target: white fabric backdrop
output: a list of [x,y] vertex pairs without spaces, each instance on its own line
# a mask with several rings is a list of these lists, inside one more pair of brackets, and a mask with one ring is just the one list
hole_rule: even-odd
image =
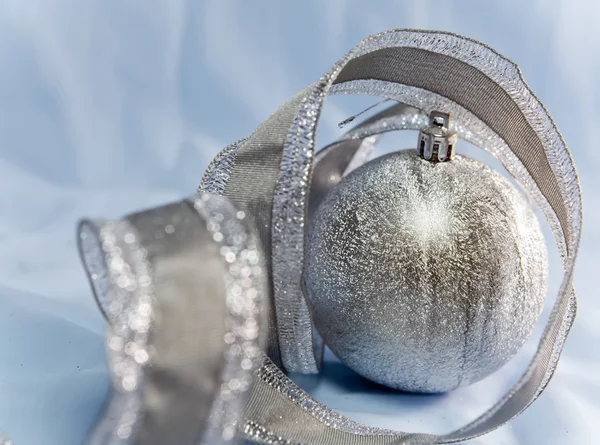
[[[101,407],[109,386],[103,347],[104,324],[94,305],[75,251],[74,226],[80,216],[113,216],[192,194],[206,165],[222,146],[248,134],[287,98],[322,74],[334,61],[366,36],[390,28],[410,27],[453,31],[485,42],[519,63],[530,85],[547,106],[572,149],[584,191],[585,233],[575,280],[580,298],[579,315],[553,382],[538,402],[514,423],[472,444],[592,444],[593,422],[600,418],[600,306],[596,294],[595,252],[600,246],[596,167],[599,161],[596,105],[600,99],[597,77],[600,66],[600,4],[593,0],[477,1],[309,1],[305,2],[194,0],[172,0],[139,2],[70,0],[3,0],[0,9],[0,229],[0,429],[18,445],[79,444]],[[293,376],[315,396],[358,421],[412,431],[445,432],[482,412],[521,372],[536,343],[531,340],[520,355],[497,374],[476,385],[447,395],[422,396],[393,393],[364,381],[328,355],[327,372],[319,378]],[[319,140],[324,144],[340,133],[335,124],[373,100],[336,98],[329,101],[319,128]],[[556,290],[559,271],[554,251],[552,290]],[[412,145],[414,134],[401,143]]]

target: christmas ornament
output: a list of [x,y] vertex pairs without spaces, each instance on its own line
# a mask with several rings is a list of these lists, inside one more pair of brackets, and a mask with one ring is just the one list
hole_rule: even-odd
[[[341,360],[360,374],[376,382],[402,390],[424,392],[446,391],[480,380],[499,368],[515,354],[532,330],[541,311],[547,288],[547,251],[539,224],[527,201],[509,181],[477,160],[462,156],[451,157],[456,141],[455,135],[448,135],[443,126],[435,125],[421,133],[420,151],[402,151],[376,159],[354,171],[329,192],[317,211],[309,233],[306,273],[306,287],[312,305],[316,326],[326,343]],[[444,117],[433,114],[433,122]]]
[[[216,435],[202,436],[200,443],[231,443],[234,425],[240,438],[263,444],[428,444],[456,443],[489,433],[521,413],[541,394],[553,374],[575,314],[576,300],[571,281],[581,233],[581,199],[577,176],[568,149],[546,109],[526,85],[516,65],[481,43],[446,32],[393,30],[366,39],[315,82],[283,104],[253,134],[226,147],[208,167],[199,189],[228,198],[205,210],[193,203],[201,218],[188,225],[167,206],[119,221],[143,234],[138,250],[138,237],[104,226],[94,250],[109,248],[101,261],[86,257],[93,285],[99,293],[109,288],[111,296],[97,299],[112,326],[109,336],[128,340],[123,349],[117,340],[109,358],[127,366],[116,366],[113,373],[115,392],[108,415],[98,421],[94,443],[150,444],[174,438],[182,445],[199,442],[190,432],[198,431],[198,412],[210,413],[206,423]],[[399,301],[408,310],[400,312],[402,348],[413,354],[417,370],[402,369],[405,388],[433,392],[466,383],[492,371],[515,352],[537,315],[545,281],[545,255],[536,221],[520,195],[494,173],[474,160],[453,155],[457,136],[494,155],[542,211],[553,233],[564,267],[563,281],[534,358],[515,386],[487,410],[465,426],[443,434],[392,431],[356,423],[320,403],[292,382],[281,370],[309,373],[319,372],[323,343],[314,330],[315,322],[332,345],[342,335],[348,336],[342,347],[354,354],[375,352],[350,348],[359,335],[377,332],[392,338],[391,325]],[[343,93],[376,95],[403,103],[375,115],[321,153],[315,153],[315,130],[325,96]],[[348,331],[327,332],[324,323],[329,309],[316,307],[330,296],[304,297],[316,282],[334,293],[354,285],[362,297],[375,287],[374,301],[398,291],[398,300],[368,305],[345,306],[339,311],[358,320]],[[375,138],[392,129],[424,129],[416,152],[395,154],[360,168],[337,186],[339,179],[361,164]],[[212,364],[224,371],[198,389],[214,391],[184,391],[185,385],[151,385],[163,370],[196,382],[196,371]],[[193,325],[206,330],[215,323],[228,332],[209,341],[205,335],[191,336],[178,345],[177,354],[188,352],[195,362],[184,369],[160,340],[185,338],[181,330]],[[371,284],[355,280],[314,279],[319,272],[304,266],[323,260],[340,263],[358,276],[372,271]],[[256,250],[267,255],[259,275],[268,278],[262,285],[250,258],[235,250],[253,227],[258,231]],[[248,376],[254,364],[240,340],[246,335],[251,350],[256,352],[258,330],[268,335],[268,348],[248,392]],[[361,212],[348,210],[345,218],[326,214],[325,208],[342,208],[349,200],[326,204],[347,189],[361,190]],[[316,221],[340,222],[322,236],[326,248],[311,252],[317,241],[314,231],[306,244],[307,228],[316,210]],[[268,301],[269,324],[262,324],[254,311],[247,312],[260,294]],[[173,422],[134,424],[159,409]],[[123,399],[123,372],[135,378],[135,389]],[[192,309],[164,312],[175,295]],[[341,252],[336,238],[360,240],[343,248],[343,257],[321,254]],[[200,298],[213,299],[201,309],[191,299],[195,291]],[[387,196],[381,209],[364,197]],[[354,177],[371,177],[360,186],[348,187]],[[456,352],[462,361],[447,364],[443,359]],[[363,233],[377,225],[384,228],[369,238]],[[454,366],[445,376],[433,367]],[[379,242],[379,251],[364,249],[371,242]],[[361,264],[354,261],[360,254],[373,260]],[[180,399],[193,403],[194,411],[178,403]],[[225,283],[225,308],[218,298]],[[407,270],[391,267],[392,263],[404,262]],[[435,304],[445,305],[446,313],[433,310]],[[167,315],[170,328],[163,329],[162,316]],[[240,217],[250,225],[238,231]],[[445,112],[454,116],[450,127]],[[187,249],[204,255],[195,258]],[[250,397],[240,412],[247,391]],[[209,270],[208,264],[226,271]],[[451,339],[439,337],[444,330]]]

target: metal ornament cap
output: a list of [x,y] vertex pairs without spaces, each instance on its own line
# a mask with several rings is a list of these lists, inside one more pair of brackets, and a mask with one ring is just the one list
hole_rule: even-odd
[[419,154],[421,158],[434,162],[446,162],[452,159],[458,138],[457,134],[449,130],[450,126],[450,114],[437,111],[430,112],[430,123],[429,127],[420,131],[419,138]]
[[546,245],[537,219],[527,200],[506,178],[475,159],[456,154],[451,162],[434,163],[420,158],[415,150],[394,153],[371,161],[351,173],[329,192],[317,210],[309,230],[305,285],[313,310],[315,324],[325,342],[342,361],[362,376],[389,387],[414,392],[443,392],[473,383],[491,374],[512,358],[530,334],[541,312],[547,289],[548,262]]

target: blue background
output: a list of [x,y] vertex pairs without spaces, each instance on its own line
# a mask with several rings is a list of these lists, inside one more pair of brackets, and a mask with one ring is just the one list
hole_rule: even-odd
[[[593,423],[600,419],[600,304],[597,298],[596,251],[600,248],[597,168],[600,160],[598,121],[600,50],[600,2],[579,0],[429,1],[280,1],[166,0],[162,1],[0,0],[0,336],[0,429],[18,445],[79,444],[93,423],[109,388],[103,341],[104,323],[95,307],[75,250],[74,224],[80,216],[114,216],[192,194],[207,164],[222,146],[248,134],[284,100],[320,76],[334,62],[366,36],[391,28],[447,29],[482,41],[519,63],[529,84],[549,109],[570,146],[584,190],[585,232],[576,277],[580,300],[579,314],[555,377],[544,395],[517,421],[471,444],[592,444]],[[329,355],[325,374],[317,378],[293,377],[318,398],[356,420],[383,427],[442,433],[471,420],[494,402],[522,372],[534,349],[539,330],[510,364],[481,383],[446,395],[422,396],[395,393],[364,381]],[[321,145],[341,134],[336,123],[372,103],[374,99],[341,97],[329,99],[318,130]],[[414,145],[415,134],[393,137],[385,145],[386,151]],[[556,291],[561,274],[555,249],[551,249],[551,291]]]

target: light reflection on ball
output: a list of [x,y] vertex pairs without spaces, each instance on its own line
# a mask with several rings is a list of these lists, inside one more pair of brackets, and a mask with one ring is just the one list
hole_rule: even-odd
[[498,369],[513,356],[531,332],[541,312],[547,288],[547,250],[538,221],[524,196],[505,178],[478,161],[458,155],[450,162],[436,164],[420,159],[414,151],[402,151],[374,160],[351,173],[329,193],[316,212],[309,231],[305,282],[317,328],[327,344],[340,359],[364,377],[393,388],[418,392],[446,391],[478,381]]

